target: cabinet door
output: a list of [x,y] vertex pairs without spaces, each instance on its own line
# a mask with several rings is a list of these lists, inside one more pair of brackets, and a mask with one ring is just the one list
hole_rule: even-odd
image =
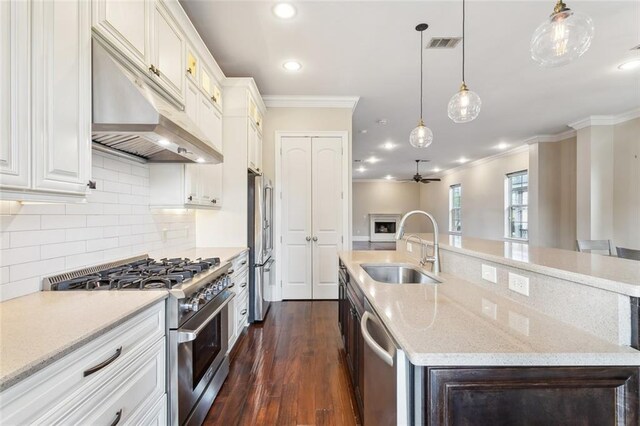
[[200,96],[198,124],[199,127],[206,137],[212,146],[222,152],[222,116],[221,114],[209,99],[203,95]]
[[152,52],[152,59],[151,63],[157,70],[157,77],[163,87],[181,101],[183,100],[185,77],[184,61],[185,55],[185,38],[169,14],[161,3],[158,1],[154,3],[153,12],[153,28],[151,40]]
[[199,125],[199,112],[198,112],[200,100],[200,91],[195,83],[189,80],[188,80],[186,85],[185,98],[185,111],[187,115],[195,124]]
[[249,117],[248,120],[248,168],[252,170],[256,171],[257,167],[257,154],[256,150],[257,144],[257,131],[253,119]]
[[147,0],[130,0],[126,1],[118,0],[94,0],[92,4],[93,16],[92,20],[94,29],[142,70],[146,70],[150,60],[149,47],[149,32],[150,24],[148,4]]
[[184,204],[195,204],[200,202],[200,175],[201,170],[199,164],[184,164],[185,182],[185,197]]
[[187,79],[193,81],[197,85],[198,83],[200,62],[192,46],[187,45],[186,52],[186,62],[185,66]]
[[29,119],[29,89],[30,63],[28,43],[29,39],[29,3],[20,0],[0,1],[0,187],[29,188],[30,150]]
[[254,140],[255,146],[255,158],[256,170],[258,173],[262,173],[262,134],[259,132],[257,127],[256,126],[255,142]]
[[91,171],[91,28],[90,3],[82,0],[56,2],[45,0],[34,0],[32,4],[32,98],[33,104],[32,129],[35,175],[34,189],[79,194],[84,194]]
[[200,200],[205,204],[209,206],[220,207],[222,204],[222,178],[223,164],[205,164],[200,165],[201,171],[200,177],[201,187]]

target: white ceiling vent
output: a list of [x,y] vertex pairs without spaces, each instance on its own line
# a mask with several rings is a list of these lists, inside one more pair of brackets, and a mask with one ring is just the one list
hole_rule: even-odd
[[426,47],[428,49],[453,49],[459,44],[462,39],[461,37],[433,37],[428,43]]

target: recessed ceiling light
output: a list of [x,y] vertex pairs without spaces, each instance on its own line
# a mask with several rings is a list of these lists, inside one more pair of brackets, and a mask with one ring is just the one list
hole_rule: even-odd
[[374,164],[380,161],[380,159],[374,156],[372,156],[364,160],[369,163]]
[[386,125],[388,124],[388,120],[386,119],[380,119],[376,120],[376,123],[380,125]]
[[496,149],[503,150],[509,147],[510,145],[504,142],[502,142],[495,146]]
[[201,157],[200,157],[196,159],[196,162],[200,163],[204,163],[206,161]]
[[385,179],[390,180],[394,179],[393,178],[393,176],[389,175],[388,174],[385,178]]
[[626,70],[624,71],[640,68],[640,57],[625,61],[617,67],[621,70]]
[[365,134],[369,131],[367,129],[363,129],[359,131],[359,133],[364,134]]
[[462,157],[456,161],[458,161],[458,163],[463,164],[469,161],[467,158],[463,157]]
[[432,171],[436,173],[441,171],[441,169],[437,167],[435,168],[433,168]]
[[361,173],[366,171],[367,169],[363,166],[361,166],[356,170]]
[[273,8],[273,13],[278,17],[282,19],[289,19],[293,18],[296,14],[296,9],[291,3],[277,3]]
[[395,148],[395,144],[394,144],[391,142],[386,142],[383,146],[383,148],[387,150],[391,150]]
[[302,67],[302,66],[298,61],[292,60],[290,60],[283,63],[283,68],[288,71],[293,71],[291,72],[299,71]]
[[164,139],[160,139],[158,142],[159,144],[163,146],[167,146],[171,144],[170,143],[168,140]]

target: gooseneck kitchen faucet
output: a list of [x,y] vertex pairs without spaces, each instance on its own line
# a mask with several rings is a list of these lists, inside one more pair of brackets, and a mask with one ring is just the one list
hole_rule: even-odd
[[414,210],[405,214],[401,219],[398,230],[395,236],[395,240],[401,240],[404,234],[404,228],[407,218],[415,214],[420,214],[426,216],[431,222],[434,234],[434,243],[433,256],[426,256],[426,250],[422,253],[420,263],[423,267],[426,262],[433,263],[433,268],[432,270],[434,274],[440,274],[439,249],[439,240],[438,238],[439,232],[437,223],[435,219],[430,213],[419,210]]

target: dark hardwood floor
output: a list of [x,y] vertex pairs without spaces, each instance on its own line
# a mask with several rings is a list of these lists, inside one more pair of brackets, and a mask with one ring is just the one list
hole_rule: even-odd
[[273,303],[264,324],[250,326],[247,332],[238,342],[232,353],[230,372],[203,425],[336,425],[345,426],[359,424],[355,409],[356,405],[342,351],[342,345],[337,323],[337,302],[329,301],[304,302],[299,301]]

